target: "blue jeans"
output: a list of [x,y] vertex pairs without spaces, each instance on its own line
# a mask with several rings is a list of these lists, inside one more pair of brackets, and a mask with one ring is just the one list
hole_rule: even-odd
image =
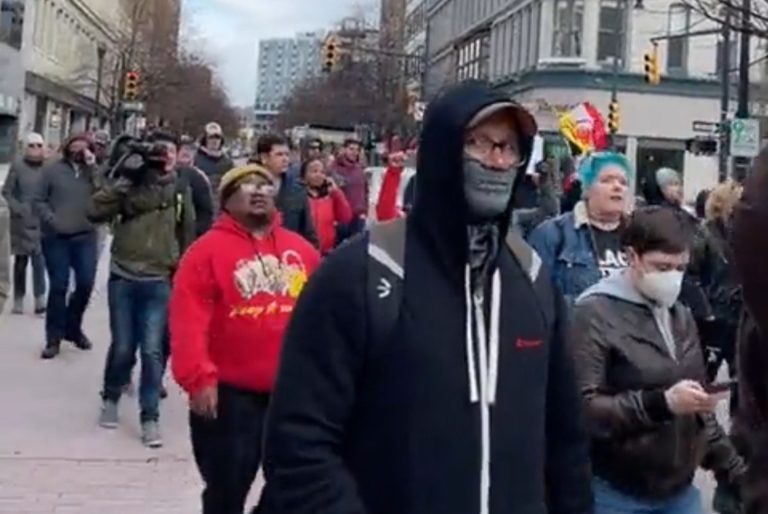
[[124,386],[129,382],[136,354],[138,348],[141,358],[141,375],[139,393],[140,415],[141,421],[156,421],[159,417],[159,400],[164,365],[163,352],[163,343],[167,327],[168,304],[171,288],[169,280],[135,281],[112,275],[109,280],[108,293],[112,342],[108,352],[104,375],[103,399],[115,402],[119,400]]
[[[46,338],[48,343],[58,343],[63,339],[77,341],[83,337],[82,324],[83,316],[89,302],[94,285],[97,266],[96,256],[97,248],[95,231],[71,236],[47,235],[42,238],[42,248],[49,279],[50,287],[47,304],[46,323]],[[74,275],[75,290],[67,297],[71,269]]]
[[595,505],[594,514],[703,514],[700,492],[692,485],[677,495],[664,500],[656,500],[644,499],[630,496],[615,489],[605,480],[594,478],[593,483],[593,490],[595,498]]
[[18,255],[14,256],[14,299],[22,299],[26,296],[27,288],[27,268],[29,264],[32,268],[33,288],[34,298],[39,299],[44,297],[46,293],[46,275],[45,262],[42,253],[30,255]]

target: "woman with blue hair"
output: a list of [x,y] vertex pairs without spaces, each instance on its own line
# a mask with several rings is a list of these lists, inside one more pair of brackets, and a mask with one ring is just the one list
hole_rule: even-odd
[[585,158],[578,167],[578,174],[582,189],[582,200],[578,202],[572,211],[546,221],[537,227],[530,236],[530,242],[539,254],[557,286],[570,304],[586,289],[605,277],[627,268],[628,262],[621,245],[621,234],[624,216],[628,205],[629,188],[634,179],[634,171],[624,155],[613,152],[598,152]]

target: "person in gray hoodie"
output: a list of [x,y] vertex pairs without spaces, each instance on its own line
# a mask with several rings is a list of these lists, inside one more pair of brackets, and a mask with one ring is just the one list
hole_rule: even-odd
[[[89,220],[87,215],[95,187],[94,181],[96,161],[92,144],[87,135],[75,135],[64,145],[62,158],[44,167],[34,199],[36,211],[41,220],[42,238],[42,247],[50,284],[46,315],[46,344],[41,356],[45,359],[55,358],[59,353],[62,340],[70,341],[80,350],[89,350],[93,346],[82,330],[83,316],[89,302],[95,279],[97,259],[97,236],[95,227]],[[71,295],[67,295],[71,272],[74,272],[75,290]]]
[[744,464],[715,418],[714,408],[728,389],[727,384],[722,390],[708,386],[705,366],[692,313],[679,300],[693,235],[689,223],[680,212],[657,206],[636,210],[624,230],[622,239],[631,265],[624,272],[610,275],[583,292],[575,301],[569,341],[575,356],[577,378],[583,399],[588,429],[592,438],[593,489],[595,496],[595,514],[622,512],[655,512],[661,514],[690,514],[703,512],[700,495],[692,482],[698,466],[713,470],[718,481],[738,492],[745,470]]

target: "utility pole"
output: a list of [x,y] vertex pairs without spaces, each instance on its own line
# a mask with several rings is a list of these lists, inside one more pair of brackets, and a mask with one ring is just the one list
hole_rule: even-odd
[[[750,83],[749,79],[750,59],[750,40],[751,32],[750,28],[751,18],[751,0],[743,0],[742,6],[740,48],[739,71],[738,100],[736,118],[740,118],[745,119],[749,117],[749,91]],[[733,173],[736,180],[740,182],[745,179],[749,162],[749,158],[734,158],[734,168]]]
[[730,34],[731,13],[728,7],[724,5],[724,21],[722,29],[721,60],[720,81],[721,79],[721,107],[719,133],[720,138],[719,153],[719,179],[721,182],[726,180],[728,175],[729,153],[729,134],[728,119],[730,99],[730,57],[731,53]]

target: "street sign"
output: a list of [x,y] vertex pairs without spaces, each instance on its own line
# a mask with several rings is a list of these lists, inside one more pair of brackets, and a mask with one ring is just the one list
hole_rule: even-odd
[[692,122],[692,128],[693,132],[699,133],[712,134],[717,132],[720,128],[720,124],[716,122],[712,122],[696,120]]
[[145,111],[145,104],[142,102],[123,102],[122,109],[127,112],[137,112],[141,113]]
[[744,157],[751,158],[757,156],[760,150],[760,131],[759,120],[751,118],[736,118],[731,121],[730,126],[730,155],[736,157]]

